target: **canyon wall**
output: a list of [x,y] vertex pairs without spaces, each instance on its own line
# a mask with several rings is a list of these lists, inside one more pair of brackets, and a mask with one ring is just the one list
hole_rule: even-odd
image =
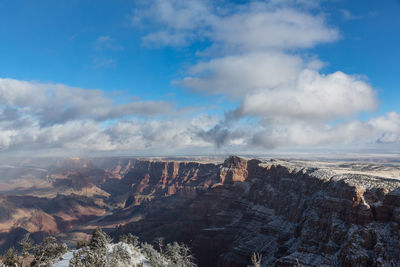
[[38,239],[46,234],[54,234],[63,240],[70,240],[70,245],[89,233],[99,225],[117,239],[120,234],[131,232],[149,243],[158,237],[164,237],[166,242],[177,241],[184,242],[190,246],[200,266],[243,267],[250,263],[250,256],[254,253],[262,254],[262,266],[367,266],[400,266],[400,167],[366,163],[322,163],[307,161],[265,160],[249,160],[233,156],[226,159],[223,163],[155,160],[141,159],[121,159],[71,160],[48,172],[45,176],[49,185],[42,188],[29,191],[18,191],[0,196],[0,244],[1,248],[17,243],[18,239],[27,231],[33,232]]
[[[369,174],[368,170],[363,173],[351,172],[339,172],[334,169],[309,167],[284,161],[269,161],[247,160],[236,157],[230,157],[221,165],[209,166],[160,162],[154,163],[140,161],[140,172],[134,169],[127,177],[136,177],[131,182],[135,192],[152,192],[154,200],[133,206],[132,212],[142,212],[145,219],[119,227],[114,235],[126,232],[132,232],[149,241],[159,236],[163,236],[170,240],[179,240],[191,246],[201,266],[247,266],[252,252],[261,253],[263,266],[293,266],[299,264],[303,266],[398,266],[400,262],[399,258],[400,238],[400,184],[399,180],[380,177]],[[173,190],[165,190],[159,195],[156,188],[167,188],[170,183],[176,185]]]

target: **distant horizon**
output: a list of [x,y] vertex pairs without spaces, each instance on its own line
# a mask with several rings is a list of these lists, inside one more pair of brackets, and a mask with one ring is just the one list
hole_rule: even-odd
[[279,153],[272,153],[256,154],[246,153],[218,154],[166,155],[106,155],[94,155],[72,156],[71,155],[49,156],[42,155],[38,156],[18,156],[5,158],[1,155],[2,164],[0,164],[0,168],[12,163],[16,163],[20,164],[22,160],[56,161],[61,160],[80,160],[111,159],[143,159],[167,161],[195,161],[199,160],[220,161],[222,162],[229,157],[238,157],[247,159],[274,160],[293,160],[308,161],[345,162],[374,162],[380,164],[400,164],[400,157],[398,157],[398,153],[349,153],[345,154],[335,153],[324,153],[304,152],[300,153],[288,152],[281,152]]

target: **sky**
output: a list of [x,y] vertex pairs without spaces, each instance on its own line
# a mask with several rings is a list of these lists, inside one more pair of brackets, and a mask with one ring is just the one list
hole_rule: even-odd
[[311,1],[307,0],[236,1],[178,0],[97,1],[81,0],[0,0],[0,155],[71,155],[188,155],[293,153],[301,151],[335,153],[399,153],[400,143],[400,0]]

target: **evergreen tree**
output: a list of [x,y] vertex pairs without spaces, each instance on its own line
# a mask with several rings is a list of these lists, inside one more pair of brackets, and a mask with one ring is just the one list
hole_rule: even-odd
[[108,254],[107,250],[103,248],[94,250],[90,249],[90,247],[85,247],[80,250],[74,253],[73,257],[70,261],[70,267],[109,267]]
[[120,241],[124,243],[113,245],[112,251],[109,251],[110,247],[110,239],[106,233],[99,228],[98,228],[93,231],[92,237],[88,245],[75,252],[70,262],[70,267],[112,267],[119,266],[132,267],[132,260],[143,255],[147,260],[144,264],[139,262],[137,267],[141,266],[162,267],[196,267],[193,256],[191,254],[189,248],[185,245],[175,242],[171,244],[163,245],[163,239],[161,238],[156,239],[157,249],[154,248],[151,244],[145,243],[139,243],[138,237],[129,234],[120,236]]
[[[123,244],[118,244],[114,246],[111,254],[110,265],[113,266],[118,266],[123,264],[124,266],[128,266],[131,260],[131,255]],[[130,246],[132,245],[127,245]]]
[[195,260],[194,259],[190,252],[190,249],[186,245],[177,243],[178,242],[172,242],[174,243],[167,244],[166,248],[165,255],[171,263],[171,266],[182,267],[195,267],[196,265],[193,261]]
[[99,227],[95,229],[92,235],[92,237],[89,243],[89,246],[91,250],[102,250],[106,249],[108,245],[111,241],[110,237],[100,228]]
[[12,248],[9,248],[6,253],[2,256],[1,255],[1,260],[6,267],[15,267],[19,266],[19,263],[17,251]]
[[57,239],[51,236],[45,238],[42,243],[34,246],[33,250],[35,254],[34,253],[34,258],[33,265],[35,266],[39,266],[43,263],[48,263],[66,253],[68,248],[67,247],[65,243],[61,244],[57,243]]
[[149,265],[153,267],[162,267],[169,266],[169,261],[150,244],[146,243],[142,243],[141,246],[141,251],[145,256],[148,261]]
[[131,244],[134,248],[135,246],[135,248],[139,246],[139,239],[138,237],[133,235],[130,233],[126,234],[128,235],[121,235],[119,238],[120,242],[125,242],[123,243]]
[[94,230],[91,239],[88,246],[84,247],[80,250],[74,253],[73,257],[70,261],[70,267],[106,267],[110,266],[108,256],[108,246],[111,240],[109,236],[99,227]]
[[30,237],[30,233],[26,233],[24,236],[24,237],[19,243],[22,249],[21,254],[23,260],[22,261],[31,255],[31,251],[33,250],[34,246],[34,244]]

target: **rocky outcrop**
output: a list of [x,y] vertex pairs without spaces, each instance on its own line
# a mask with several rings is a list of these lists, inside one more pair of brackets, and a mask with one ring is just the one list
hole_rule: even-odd
[[133,204],[138,205],[152,197],[168,197],[177,193],[181,194],[193,192],[206,189],[220,182],[217,174],[219,169],[217,165],[213,164],[203,164],[195,162],[166,162],[146,160],[136,160],[134,164],[121,181],[124,186],[125,192],[129,192],[129,196],[125,204],[125,208]]
[[234,156],[231,157],[225,160],[218,172],[218,175],[222,184],[226,183],[239,182],[243,182],[247,179],[248,175],[247,164],[248,166],[248,161],[238,157]]
[[[69,196],[59,195],[52,199],[29,196],[9,196],[5,195],[0,197],[0,211],[3,211],[0,215],[0,252],[11,246],[17,246],[19,241],[26,232],[36,233],[36,236],[41,237],[48,235],[55,235],[69,230],[74,226],[79,225],[104,214],[105,212],[105,206],[96,203],[93,199],[77,195],[67,195]],[[20,232],[15,230],[20,228]]]
[[[311,168],[283,161],[270,161],[246,160],[231,156],[222,165],[217,165],[216,177],[204,177],[196,181],[210,185],[190,198],[182,198],[175,194],[156,200],[147,202],[144,206],[138,206],[135,211],[142,210],[144,219],[118,228],[116,234],[124,232],[133,232],[145,239],[150,240],[158,236],[164,236],[171,240],[177,239],[190,244],[201,266],[247,266],[251,253],[256,252],[261,253],[263,266],[293,266],[299,264],[303,266],[397,266],[400,262],[400,239],[399,235],[400,201],[399,181],[362,174],[336,173],[329,169]],[[140,169],[145,171],[139,175],[132,175],[131,180],[138,184],[146,184],[145,190],[137,189],[143,193],[150,191],[176,179],[172,171],[168,173],[168,163],[140,163],[146,166]],[[182,191],[184,187],[177,187],[176,192]],[[140,180],[134,180],[134,177],[144,177]],[[154,166],[159,166],[157,173]],[[152,177],[163,177],[156,180]]]
[[[400,266],[400,185],[399,168],[360,163],[354,164],[343,164],[274,160],[250,160],[232,156],[220,164],[183,161],[173,161],[134,159],[98,159],[94,162],[73,160],[70,164],[74,169],[63,168],[63,173],[55,176],[64,181],[63,187],[87,188],[91,186],[103,191],[100,196],[76,195],[58,196],[55,202],[36,197],[8,196],[0,199],[1,223],[16,218],[10,207],[17,207],[24,210],[40,207],[40,212],[28,219],[43,227],[36,229],[38,234],[56,229],[57,233],[81,222],[91,221],[90,227],[105,226],[116,239],[120,234],[130,232],[149,242],[162,235],[169,242],[177,240],[189,244],[200,266],[240,267],[249,264],[251,254],[255,252],[262,254],[262,266]],[[18,227],[27,228],[22,224],[17,224],[11,232],[24,232]],[[106,212],[106,206],[98,203],[107,203],[113,207]],[[69,206],[78,208],[62,213]],[[61,222],[71,222],[67,226]],[[390,169],[389,174],[382,172]]]

